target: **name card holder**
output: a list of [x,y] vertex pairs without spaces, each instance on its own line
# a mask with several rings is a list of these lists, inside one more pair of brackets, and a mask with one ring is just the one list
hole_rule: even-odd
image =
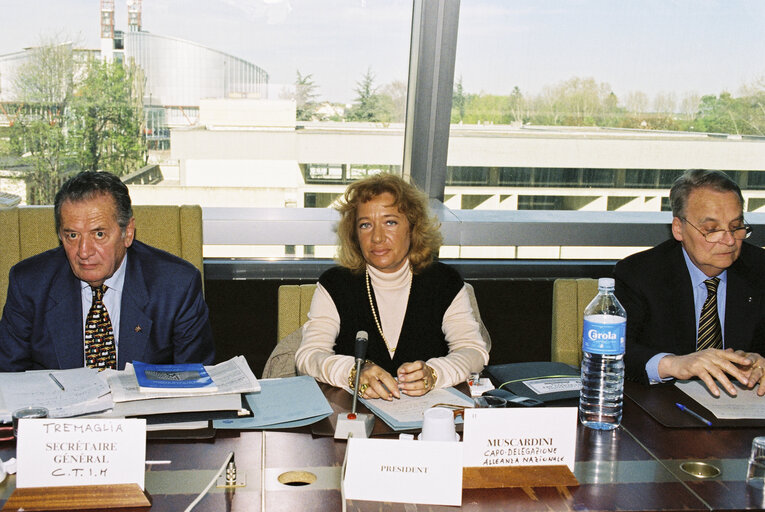
[[470,489],[530,487],[571,487],[580,485],[575,476],[566,465],[544,466],[505,466],[483,467],[463,467],[463,489]]
[[141,489],[138,484],[121,484],[17,488],[3,506],[2,511],[19,511],[30,512],[57,511],[130,508],[134,510],[149,510],[152,502],[149,494]]
[[466,409],[463,435],[464,450],[463,471],[463,489],[502,488],[563,487],[580,485],[573,473],[575,457],[577,424],[577,409],[570,407],[560,408]]

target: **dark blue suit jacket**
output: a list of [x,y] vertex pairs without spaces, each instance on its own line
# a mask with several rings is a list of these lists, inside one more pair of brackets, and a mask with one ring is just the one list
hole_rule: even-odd
[[[124,369],[125,363],[135,360],[160,364],[201,362],[205,364],[213,364],[214,346],[208,316],[208,309],[203,297],[200,273],[193,265],[175,256],[134,240],[127,252],[127,263],[121,303],[118,350],[118,369]],[[35,369],[62,369],[82,367],[84,362],[81,283],[72,272],[62,246],[25,259],[10,270],[8,294],[0,324],[0,371],[5,372]]]
[[[614,269],[615,294],[627,311],[625,367],[627,378],[647,382],[645,366],[649,359],[658,353],[665,352],[682,355],[694,352],[696,347],[695,312],[692,285],[680,242],[671,239],[651,249],[632,255],[619,262]],[[765,350],[765,250],[744,242],[739,257],[727,270],[726,313],[724,324],[724,337],[725,347],[761,353]]]

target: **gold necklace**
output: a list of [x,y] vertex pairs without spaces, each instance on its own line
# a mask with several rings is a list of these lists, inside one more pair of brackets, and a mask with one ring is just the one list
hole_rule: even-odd
[[[382,338],[389,353],[394,355],[396,347],[391,348],[384,334],[374,306],[374,301],[373,301],[368,268],[365,266],[365,279],[368,298],[370,306],[377,329]],[[413,276],[411,267],[409,265],[409,286],[407,294],[407,298],[410,296]]]

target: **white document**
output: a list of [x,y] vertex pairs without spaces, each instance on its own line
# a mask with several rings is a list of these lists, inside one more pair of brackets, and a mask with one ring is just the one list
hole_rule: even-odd
[[[0,373],[0,388],[5,407],[0,412],[0,421],[11,421],[12,412],[23,407],[32,406],[48,408],[50,418],[71,417],[106,410],[113,406],[107,383],[97,370],[89,368],[77,368],[67,370],[33,371],[13,373]],[[58,383],[64,387],[63,391]]]
[[689,380],[687,381],[678,381],[674,384],[687,395],[714,414],[717,419],[765,419],[765,397],[761,397],[756,394],[757,386],[750,390],[737,386],[737,396],[730,396],[721,388],[721,396],[717,398],[710,394],[702,380]]
[[573,473],[575,458],[578,408],[572,407],[560,407],[558,408],[487,408],[466,410],[463,429],[464,467],[525,466],[567,465]]
[[32,487],[121,484],[134,482],[144,489],[146,424],[144,419],[20,419],[17,443],[17,464],[16,487]]
[[[203,391],[195,392],[193,396],[216,395],[256,392],[260,391],[260,385],[243,356],[237,356],[229,360],[212,366],[204,366],[217,387],[216,391]],[[112,398],[115,403],[129,401],[190,396],[188,392],[177,392],[170,389],[148,392],[140,390],[135,375],[132,365],[128,363],[123,371],[106,370],[108,382],[112,393]]]
[[442,388],[433,390],[422,396],[414,397],[401,393],[401,398],[388,401],[380,399],[360,399],[362,403],[394,430],[401,430],[416,429],[422,427],[424,411],[438,405],[450,404],[454,408],[469,408],[474,406],[472,399],[453,388]]
[[343,481],[345,498],[372,501],[461,506],[462,493],[462,442],[440,442],[350,438],[348,442],[347,463]]
[[538,395],[571,391],[579,391],[581,388],[581,377],[577,376],[573,377],[566,377],[548,378],[536,380],[528,380],[522,382]]

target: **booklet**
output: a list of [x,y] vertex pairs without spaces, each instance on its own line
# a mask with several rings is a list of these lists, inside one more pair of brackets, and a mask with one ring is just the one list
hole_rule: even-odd
[[145,392],[151,392],[160,389],[171,389],[175,391],[194,393],[202,390],[206,392],[217,391],[217,387],[204,367],[201,363],[175,364],[150,364],[137,361],[133,361],[133,366],[140,391]]

